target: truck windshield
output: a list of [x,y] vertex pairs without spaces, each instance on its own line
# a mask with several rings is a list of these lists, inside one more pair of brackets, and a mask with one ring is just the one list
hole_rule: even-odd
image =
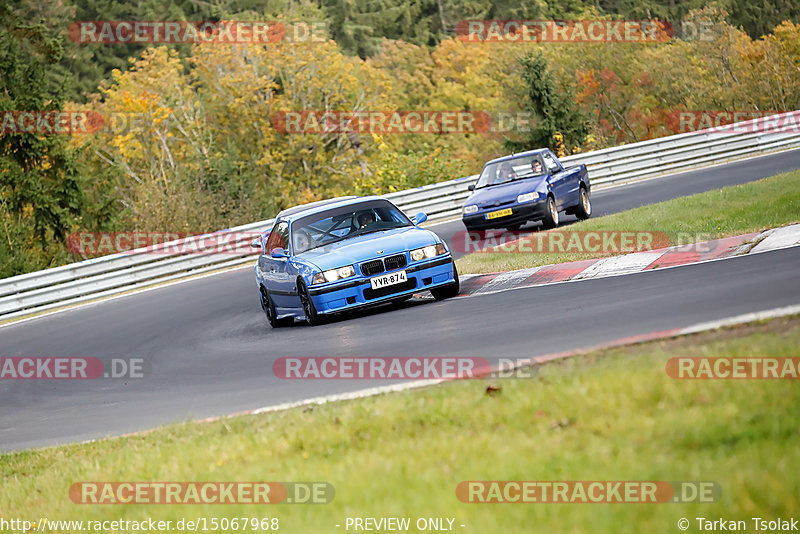
[[476,188],[478,188],[501,184],[520,179],[541,175],[545,173],[543,162],[540,154],[532,154],[534,155],[523,156],[489,164],[485,166],[476,184]]

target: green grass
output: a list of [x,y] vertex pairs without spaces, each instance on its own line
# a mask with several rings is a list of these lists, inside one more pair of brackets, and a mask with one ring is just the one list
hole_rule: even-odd
[[[798,222],[800,218],[800,171],[792,171],[746,184],[724,188],[638,208],[600,218],[579,222],[559,229],[559,231],[649,231],[664,232],[668,235],[670,242],[682,244],[754,232]],[[479,273],[503,271],[601,257],[597,254],[534,253],[522,252],[505,253],[501,252],[481,252],[463,256],[456,261],[460,273]],[[695,234],[697,239],[688,239],[688,234]]]
[[[95,519],[171,519],[206,517],[279,517],[282,533],[343,532],[346,516],[455,517],[463,532],[677,532],[678,518],[689,517],[696,532],[694,517],[741,519],[795,516],[800,507],[800,387],[791,380],[673,380],[665,375],[665,362],[673,356],[798,356],[800,317],[673,340],[608,350],[542,366],[533,379],[457,381],[426,389],[282,412],[171,426],[142,435],[0,455],[0,515],[6,518]],[[337,488],[334,502],[326,505],[231,506],[227,505],[77,505],[68,500],[68,488],[76,481],[328,481]],[[456,499],[455,486],[463,480],[666,480],[717,481],[723,489],[720,501],[708,504],[463,504]],[[494,395],[487,395],[488,383],[503,389]]]

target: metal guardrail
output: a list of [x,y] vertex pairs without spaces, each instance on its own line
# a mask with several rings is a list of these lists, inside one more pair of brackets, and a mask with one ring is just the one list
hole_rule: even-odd
[[[187,239],[163,243],[161,251],[150,249],[138,249],[0,280],[0,320],[42,312],[78,303],[90,301],[184,278],[247,264],[255,260],[255,254],[208,254],[163,252],[174,249]],[[647,178],[800,146],[800,127],[788,132],[751,132],[770,118],[762,118],[726,127],[733,131],[701,131],[675,135],[566,157],[561,160],[567,165],[587,164],[593,187]],[[478,179],[475,175],[384,195],[410,215],[424,210],[432,221],[458,215],[464,201],[470,194],[466,187]],[[251,235],[270,229],[274,218],[207,234],[218,236],[233,231],[239,246],[252,239]],[[795,124],[800,126],[800,111],[773,116],[776,120],[795,119]]]

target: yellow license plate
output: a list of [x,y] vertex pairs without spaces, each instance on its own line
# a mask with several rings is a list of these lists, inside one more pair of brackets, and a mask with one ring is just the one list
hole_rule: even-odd
[[492,212],[486,214],[486,219],[488,220],[507,216],[512,214],[512,209],[508,208],[510,209],[505,209]]

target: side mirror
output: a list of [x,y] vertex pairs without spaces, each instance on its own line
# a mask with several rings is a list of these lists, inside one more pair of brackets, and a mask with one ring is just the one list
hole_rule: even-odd
[[261,244],[260,239],[257,239],[251,242],[251,247],[260,249],[261,248]]
[[468,186],[468,190],[470,191],[474,191],[475,189],[475,184],[471,184]]
[[419,212],[413,217],[413,221],[415,225],[418,225],[427,220],[427,214],[423,212]]
[[271,250],[271,257],[277,259],[284,258],[288,257],[288,256],[285,251],[282,247],[277,247]]

